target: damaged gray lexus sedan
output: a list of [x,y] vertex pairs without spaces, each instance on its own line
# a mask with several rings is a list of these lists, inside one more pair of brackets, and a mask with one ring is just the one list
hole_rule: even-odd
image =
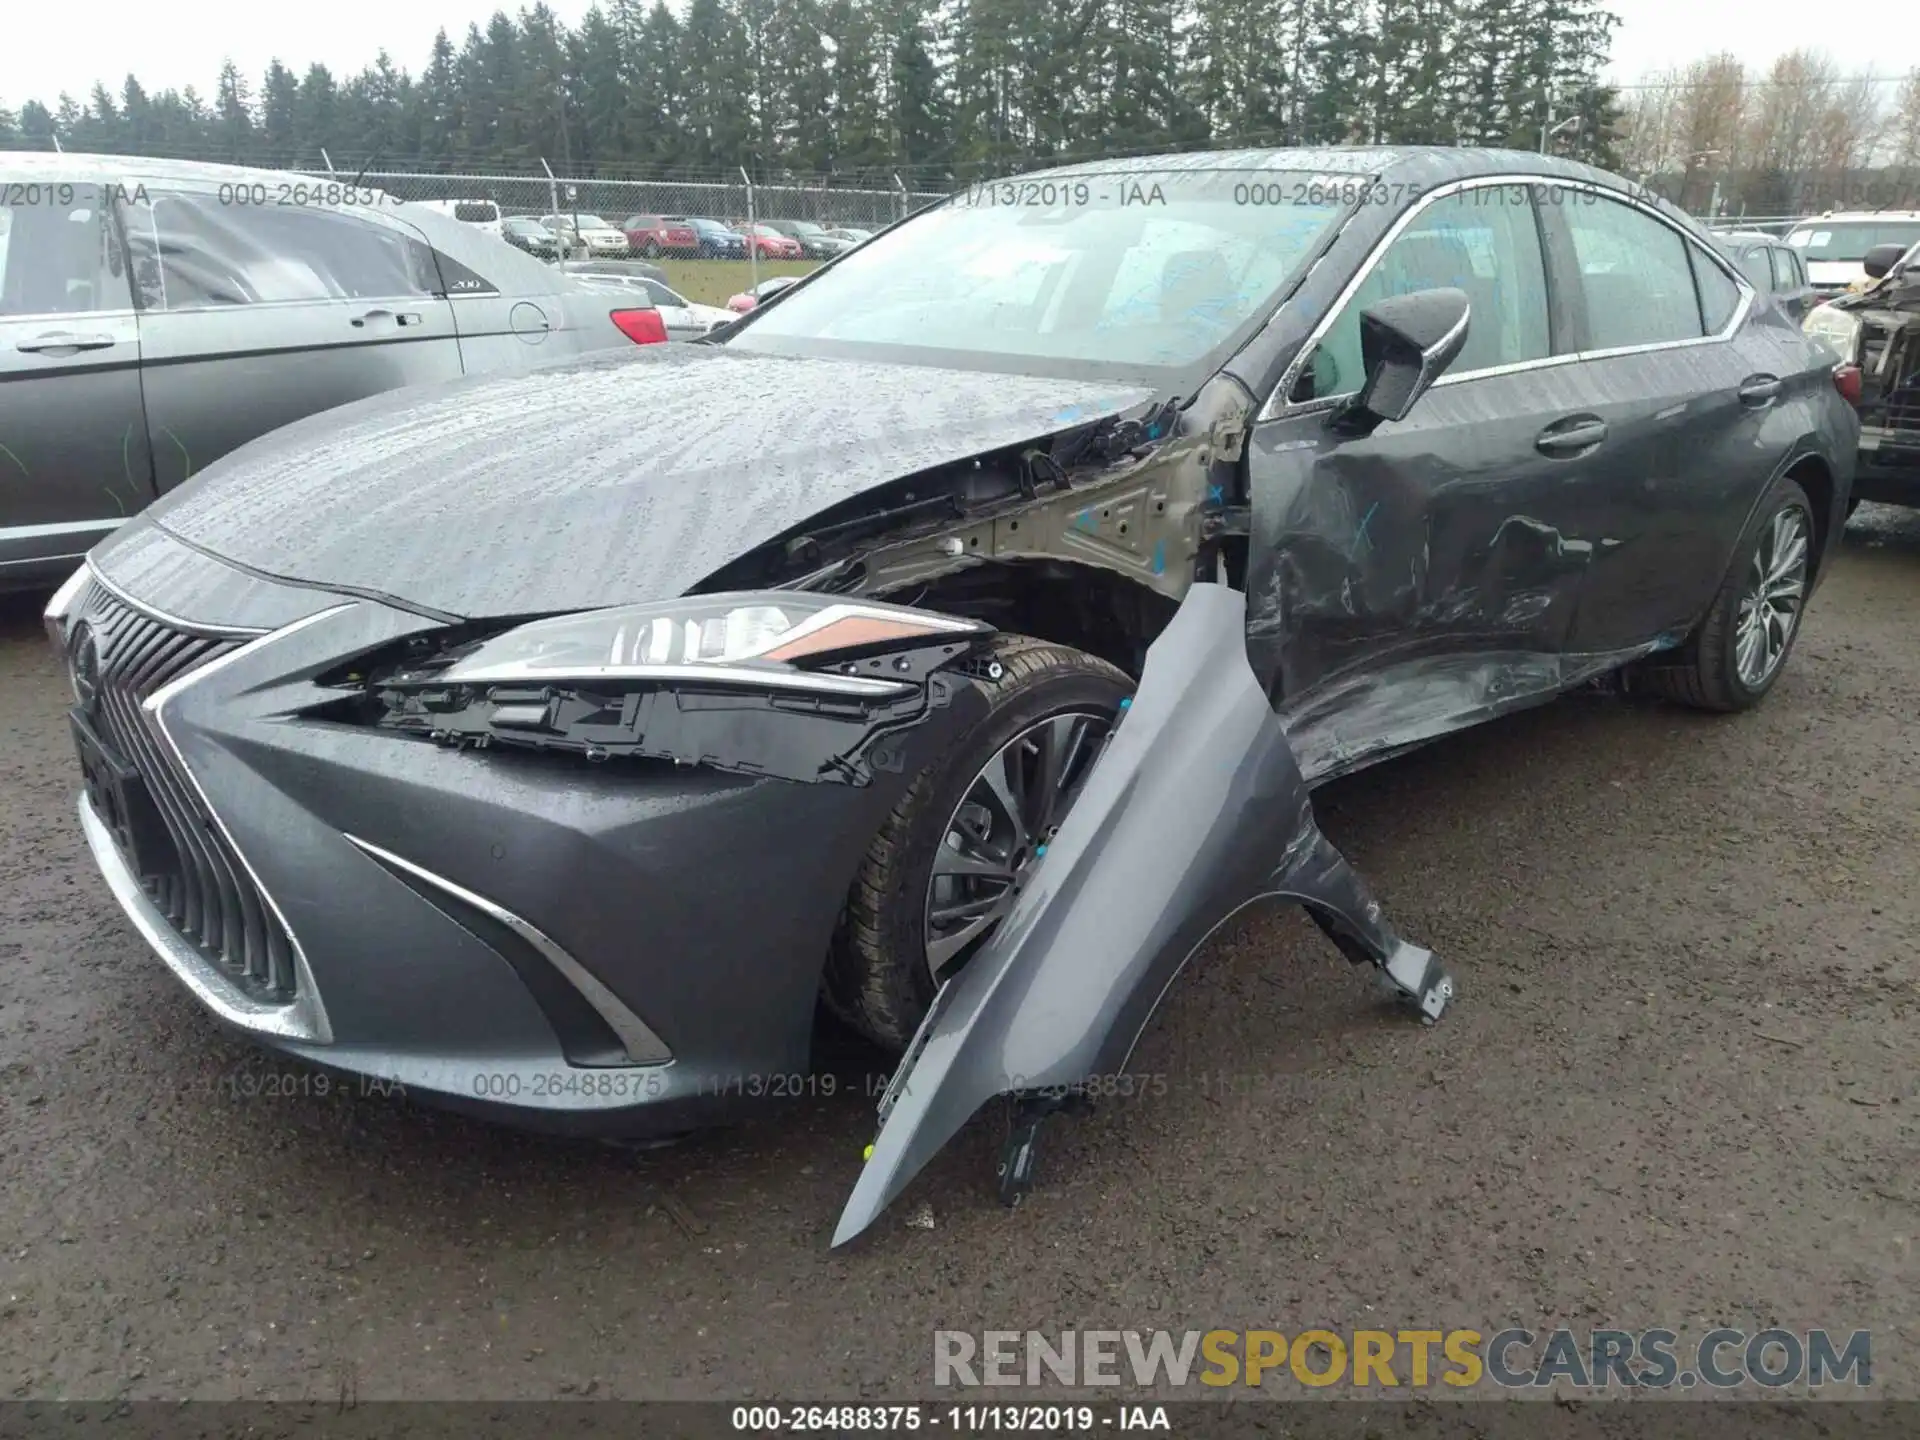
[[153,949],[214,1014],[278,1050],[511,1122],[614,1137],[679,1132],[806,1084],[819,999],[901,1057],[835,1242],[857,1235],[987,1098],[1014,1096],[1000,1188],[1011,1201],[1030,1183],[1037,1127],[1117,1074],[1173,977],[1224,919],[1259,899],[1300,903],[1339,949],[1430,1022],[1455,991],[1437,958],[1399,934],[1313,821],[1312,785],[1614,670],[1675,701],[1724,712],[1753,706],[1777,681],[1846,509],[1859,428],[1820,349],[1754,292],[1690,220],[1601,171],[1529,153],[1363,150],[1215,154],[1083,165],[968,190],[880,234],[705,342],[389,394],[300,422],[241,448],[103,542],[47,611],[73,681],[81,823],[108,886]]

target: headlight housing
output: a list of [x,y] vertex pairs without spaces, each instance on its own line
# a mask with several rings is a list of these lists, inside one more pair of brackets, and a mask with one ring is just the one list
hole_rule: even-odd
[[808,692],[885,699],[912,688],[915,681],[894,675],[879,655],[947,642],[956,654],[993,629],[982,622],[889,604],[790,591],[724,593],[655,604],[609,608],[526,623],[484,641],[421,680],[442,686],[581,684],[618,688],[678,684]]
[[696,596],[662,604],[625,606],[534,621],[478,640],[453,632],[407,639],[404,658],[363,657],[335,683],[356,693],[321,709],[332,719],[375,725],[458,746],[570,751],[590,761],[635,757],[813,782],[869,783],[875,768],[899,768],[891,738],[942,713],[951,719],[979,654],[996,631],[986,623],[894,605],[805,592],[767,591]]
[[1833,350],[1841,363],[1852,363],[1856,360],[1858,341],[1861,331],[1861,322],[1850,312],[1836,308],[1830,304],[1822,304],[1814,307],[1803,323],[1803,330],[1808,336],[1824,343]]

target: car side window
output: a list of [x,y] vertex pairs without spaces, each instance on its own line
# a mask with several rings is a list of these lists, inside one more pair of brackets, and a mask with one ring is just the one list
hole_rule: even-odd
[[370,221],[331,210],[291,205],[239,205],[202,193],[162,191],[124,208],[129,244],[133,253],[136,290],[145,309],[181,310],[271,303],[430,297],[440,285],[430,251],[409,236]]
[[1763,293],[1774,288],[1773,268],[1769,261],[1770,251],[1765,248],[1756,248],[1741,252],[1739,259],[1740,268],[1754,286]]
[[1772,259],[1775,288],[1786,292],[1799,288],[1799,281],[1796,274],[1796,258],[1789,249],[1775,248],[1770,251]]
[[1567,204],[1564,211],[1578,263],[1588,318],[1590,350],[1604,350],[1696,339],[1705,332],[1686,240],[1677,230],[1624,203],[1597,195],[1590,203]]
[[125,256],[100,186],[89,184],[29,182],[4,186],[9,203],[0,207],[0,316],[19,316],[93,313],[130,310],[132,303]]
[[[1738,285],[1700,246],[1689,244],[1687,249],[1694,266],[1701,320],[1706,334],[1717,335],[1730,323],[1740,304],[1741,295]],[[1758,287],[1764,292],[1771,287],[1763,284]]]
[[1383,253],[1312,352],[1289,397],[1295,403],[1352,393],[1363,383],[1360,335],[1360,312],[1382,299],[1432,288],[1458,288],[1467,294],[1471,309],[1467,342],[1447,372],[1450,376],[1546,358],[1551,354],[1545,269],[1538,226],[1529,192],[1519,185],[1470,188],[1434,202],[1421,211]]

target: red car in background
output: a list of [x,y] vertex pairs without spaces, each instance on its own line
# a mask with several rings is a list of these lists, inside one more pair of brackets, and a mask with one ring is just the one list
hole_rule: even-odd
[[803,247],[798,240],[764,223],[751,223],[737,222],[731,226],[746,238],[753,254],[770,259],[804,259]]
[[650,257],[665,255],[696,257],[700,254],[699,234],[692,225],[683,220],[655,215],[636,214],[628,217],[621,227],[626,234],[632,252]]
[[761,282],[757,286],[731,296],[725,308],[736,313],[744,313],[755,308],[759,303],[791,285],[803,276],[777,276]]

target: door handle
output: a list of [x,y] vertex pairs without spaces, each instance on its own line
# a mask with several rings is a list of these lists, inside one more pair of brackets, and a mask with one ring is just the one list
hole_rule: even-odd
[[1535,448],[1540,452],[1551,457],[1569,457],[1592,449],[1604,442],[1609,432],[1606,423],[1594,417],[1580,417],[1567,421],[1558,422],[1542,431],[1535,441]]
[[1742,383],[1737,393],[1742,404],[1752,408],[1760,408],[1769,404],[1783,392],[1783,382],[1776,376],[1763,374],[1750,377]]
[[16,350],[27,353],[43,353],[57,351],[77,352],[111,348],[116,342],[113,337],[100,335],[79,335],[68,332],[55,332],[41,335],[17,344]]
[[390,317],[395,313],[385,308],[375,308],[353,318],[350,323],[356,328],[363,327],[368,320]]

